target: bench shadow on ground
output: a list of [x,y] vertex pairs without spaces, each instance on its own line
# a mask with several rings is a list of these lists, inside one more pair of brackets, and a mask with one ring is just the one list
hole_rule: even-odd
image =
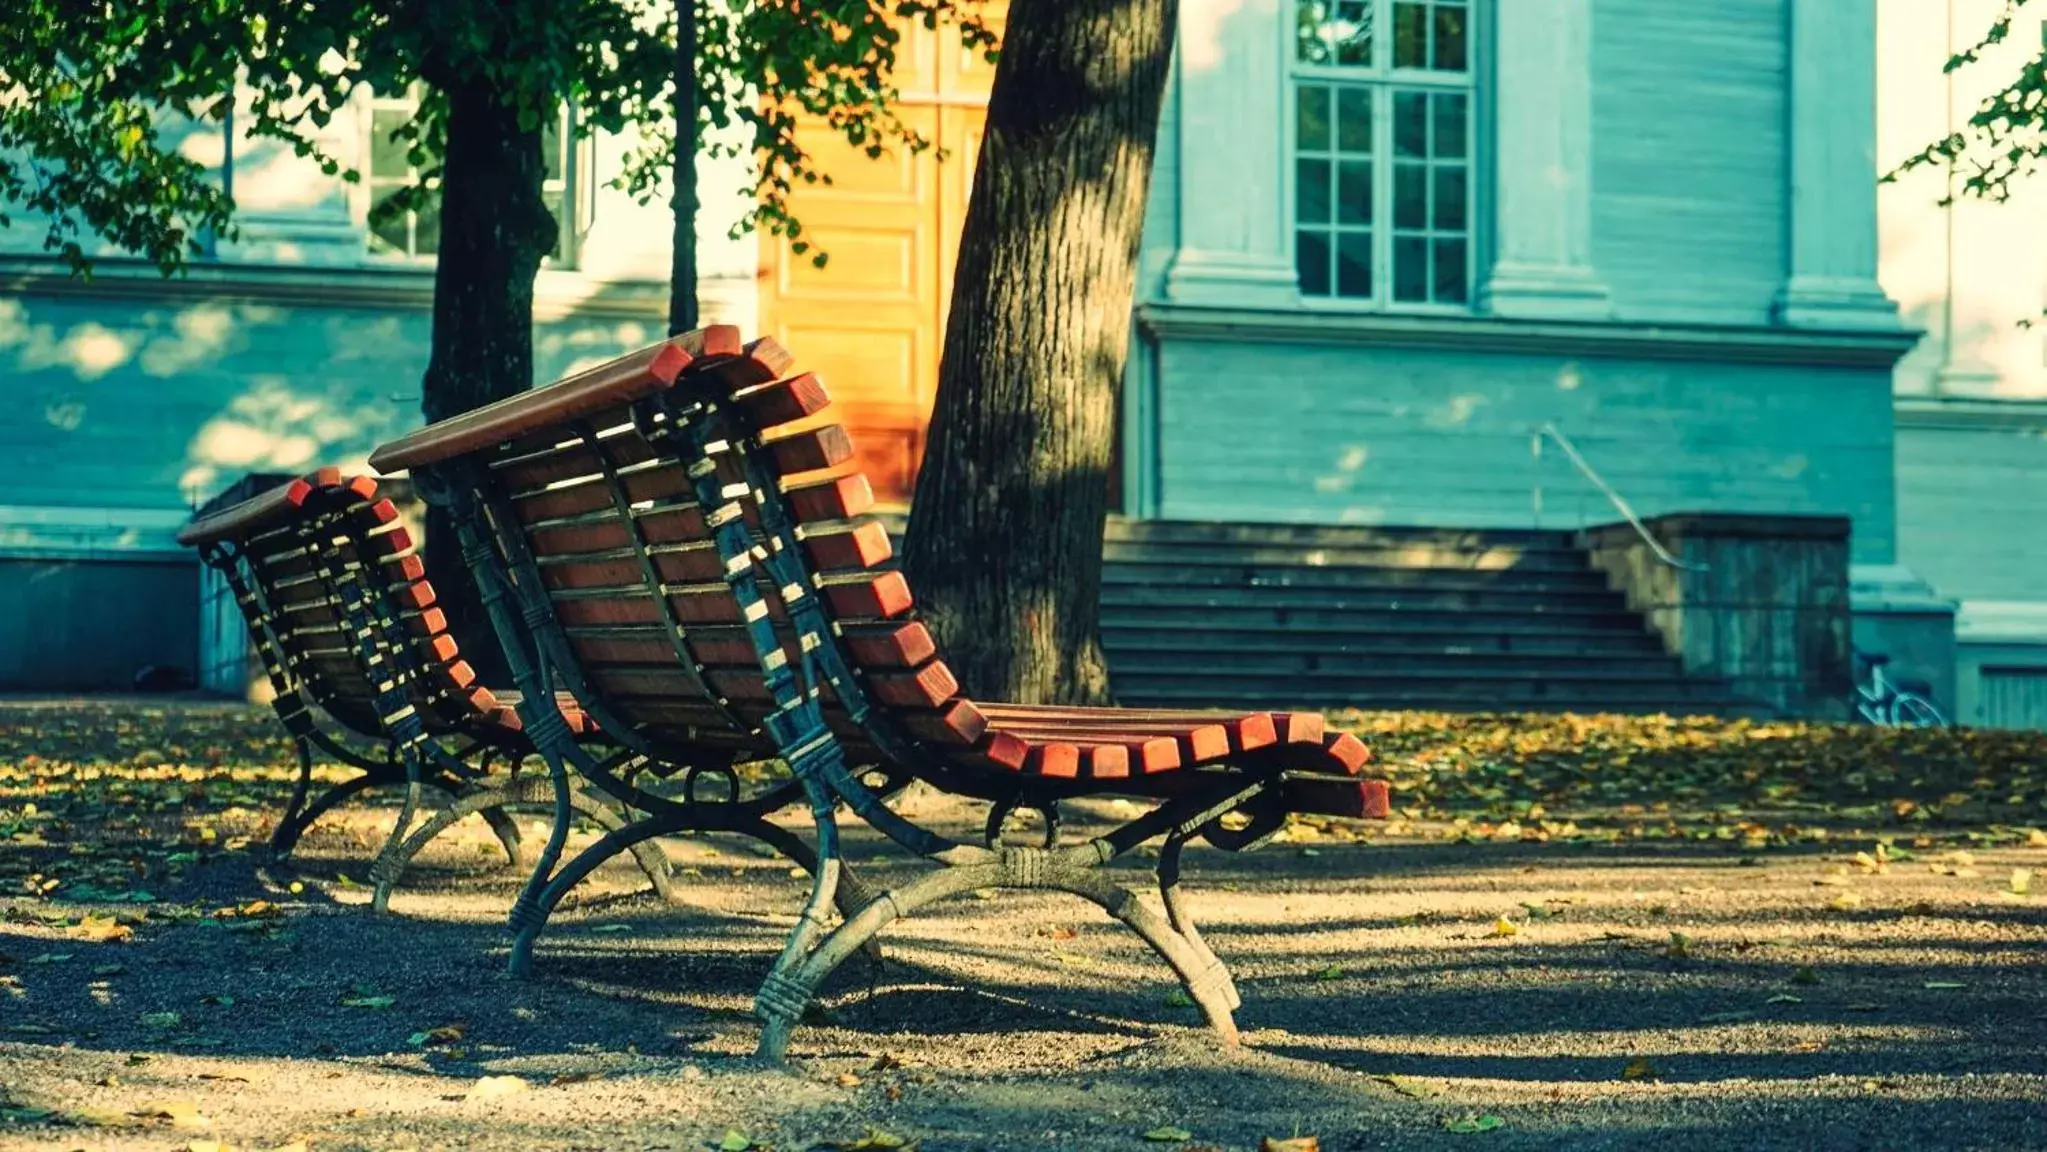
[[[1887,934],[1896,912],[1831,913],[1836,924],[1880,929],[1866,939],[1837,940],[1820,984],[1792,987],[1793,957],[1717,949],[1683,962],[1658,951],[1667,924],[1625,929],[1638,938],[1486,949],[1452,940],[1450,958],[1395,951],[1341,958],[1358,969],[1321,981],[1312,937],[1395,928],[1399,917],[1366,913],[1277,924],[1232,917],[1222,889],[1407,883],[1454,894],[1475,869],[1569,866],[1588,885],[1609,868],[1739,863],[1722,848],[1681,844],[1586,851],[1512,844],[1328,846],[1313,860],[1283,850],[1245,859],[1203,851],[1189,869],[1211,943],[1236,970],[1254,1050],[1284,1062],[1176,1069],[1175,1095],[1259,1091],[1329,1096],[1328,1072],[1544,1088],[1611,1085],[1630,1050],[1651,1054],[1666,1086],[1734,1089],[1690,1128],[1659,1126],[1655,1138],[1729,1139],[1748,1107],[1767,1110],[1807,1147],[1840,1146],[1831,1134],[1896,1123],[1902,1109],[1914,1130],[1984,1131],[2031,1115],[2039,1100],[1989,1084],[1944,1098],[1810,1099],[1787,1087],[1838,1078],[2039,1076],[2041,946],[2017,942],[1980,957],[1983,942],[1939,927],[1969,919],[2037,929],[2047,914],[2035,906],[1933,911],[1905,947]],[[732,914],[690,902],[664,906],[636,892],[578,897],[550,926],[531,977],[504,974],[506,935],[498,920],[407,914],[379,917],[307,885],[308,912],[253,933],[208,920],[153,929],[113,951],[127,972],[99,982],[111,999],[88,1006],[77,971],[103,954],[50,964],[16,963],[18,1019],[35,1026],[37,1006],[68,999],[61,1029],[4,1038],[113,1053],[171,1051],[203,1056],[348,1058],[455,1080],[476,1076],[497,1056],[581,1058],[628,1049],[654,1057],[727,1062],[752,1036],[745,1005],[786,931],[786,919]],[[1065,965],[1047,940],[1020,949],[916,931],[915,922],[883,937],[887,959],[879,972],[856,958],[826,987],[826,1025],[798,1031],[798,1058],[858,1056],[976,1036],[1022,1035],[1052,1051],[1078,1037],[1103,1054],[1138,1048],[1160,1036],[1198,1038],[1196,1013],[1169,1005],[1171,974],[1131,935],[1076,899],[1058,915],[1077,931],[1060,949],[1103,959],[1099,967]],[[331,878],[350,865],[323,858],[272,870],[243,857],[202,869],[179,898],[229,902],[273,895],[294,876]],[[407,892],[506,899],[513,873],[424,863],[408,877]],[[485,1045],[470,1060],[429,1063],[412,1055],[408,1034],[455,1021]],[[1136,1076],[1126,1069],[1049,1060],[1047,1083]],[[1581,1136],[1626,1139],[1632,1123],[1625,1112],[1582,1127]],[[876,867],[872,844],[856,851],[870,879],[885,882],[904,868]],[[40,946],[0,932],[0,949],[26,961]],[[931,911],[934,924],[977,911],[967,900]],[[1684,918],[1686,927],[1743,920],[1734,911]],[[1008,1124],[1033,1125],[1028,1103],[1010,1102]],[[800,885],[784,878],[772,901],[791,906]],[[1272,942],[1303,937],[1310,947],[1270,956]],[[182,1018],[169,1032],[141,1021],[172,1011]],[[343,1000],[391,996],[388,1008],[347,1007]],[[1924,992],[1929,981],[1964,985],[1945,997]],[[1122,878],[1142,887],[1147,874],[1130,868]],[[1769,997],[1790,993],[1799,1003],[1770,1006]]]

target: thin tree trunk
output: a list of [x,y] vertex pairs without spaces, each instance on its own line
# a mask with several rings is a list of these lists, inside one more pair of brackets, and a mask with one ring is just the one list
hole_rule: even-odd
[[698,148],[697,115],[697,43],[693,0],[676,0],[678,29],[674,76],[676,129],[674,162],[673,233],[669,314],[669,335],[677,335],[699,327],[697,292],[696,227],[698,196],[695,161]]
[[1110,686],[1097,632],[1100,567],[1118,396],[1125,366],[1137,256],[1176,15],[1176,0],[1017,0],[1011,4],[962,240],[933,420],[916,490],[904,556],[911,582],[957,676],[974,695],[1022,702],[1091,703],[1107,700]]
[[[533,382],[533,286],[543,257],[554,248],[557,227],[541,193],[544,174],[541,130],[520,128],[516,110],[502,103],[498,92],[480,78],[455,82],[445,88],[450,102],[441,199],[441,236],[436,267],[430,361],[423,380],[423,412],[430,424],[530,388]],[[427,525],[427,561],[442,607],[465,657],[491,685],[510,684],[503,655],[481,608],[472,577],[462,563],[451,523],[430,508]]]

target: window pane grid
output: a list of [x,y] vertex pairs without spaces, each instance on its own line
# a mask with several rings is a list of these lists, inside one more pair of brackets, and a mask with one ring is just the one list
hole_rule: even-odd
[[[1402,306],[1465,307],[1470,301],[1471,264],[1469,5],[1462,0],[1298,0],[1293,163],[1296,262],[1302,296]],[[1364,60],[1346,59],[1341,49],[1361,37],[1372,45]]]
[[[542,146],[544,169],[541,195],[557,224],[557,241],[547,260],[557,266],[573,266],[577,224],[575,190],[578,182],[576,144],[571,110],[564,107],[557,121],[544,127]],[[419,93],[416,85],[400,96],[374,96],[371,102],[370,161],[365,177],[371,211],[416,182],[420,171],[410,163],[405,144],[391,141],[390,133],[407,122],[417,112]],[[438,195],[429,195],[417,208],[401,212],[380,223],[372,221],[367,239],[372,254],[418,259],[434,256],[439,249],[440,227]]]

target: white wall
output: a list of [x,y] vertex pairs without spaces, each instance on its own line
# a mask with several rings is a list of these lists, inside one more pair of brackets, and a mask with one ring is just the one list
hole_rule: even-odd
[[[1947,172],[1929,166],[1880,189],[1881,252],[1880,278],[1911,324],[1926,330],[1925,339],[1897,366],[1896,389],[1903,396],[1943,395],[2003,399],[2047,399],[2047,325],[2040,324],[2047,286],[2047,183],[2039,178],[2019,183],[2005,204],[1960,196],[1962,180],[1952,181],[1958,202],[1946,208],[1938,203],[1951,190]],[[1880,0],[1878,166],[1885,173],[1966,122],[1983,98],[1997,91],[2040,51],[2042,12],[2021,8],[2007,42],[1987,50],[1982,62],[1945,76],[1942,67],[1952,52],[1972,45],[2003,9],[2003,0]]]

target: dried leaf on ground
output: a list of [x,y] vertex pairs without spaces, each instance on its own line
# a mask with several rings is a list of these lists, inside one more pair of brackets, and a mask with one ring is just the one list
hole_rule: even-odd
[[1625,1064],[1620,1074],[1620,1078],[1625,1081],[1655,1080],[1661,1076],[1661,1071],[1646,1057],[1636,1057]]
[[1263,1138],[1259,1146],[1259,1152],[1320,1152],[1319,1140],[1316,1136],[1310,1135],[1282,1139],[1268,1136]]

